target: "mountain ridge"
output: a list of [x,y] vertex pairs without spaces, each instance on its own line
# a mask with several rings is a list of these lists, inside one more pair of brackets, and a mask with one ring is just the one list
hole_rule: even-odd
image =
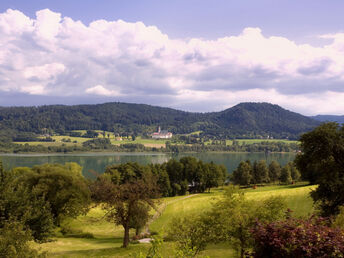
[[104,104],[74,105],[70,106],[64,105],[50,105],[31,107],[0,107],[0,127],[4,130],[12,130],[18,133],[26,132],[41,133],[44,128],[60,133],[73,130],[100,130],[113,131],[121,134],[148,135],[158,126],[178,134],[190,133],[194,131],[201,131],[206,135],[217,138],[256,138],[270,136],[276,138],[297,138],[300,134],[309,131],[320,123],[313,119],[269,103],[244,102],[219,112],[200,113],[177,110],[171,108],[132,103],[114,102],[102,103]]

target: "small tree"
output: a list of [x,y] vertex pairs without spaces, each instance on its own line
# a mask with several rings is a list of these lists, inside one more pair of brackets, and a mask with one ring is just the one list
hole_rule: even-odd
[[289,163],[289,164],[291,172],[291,175],[293,182],[298,182],[300,180],[301,176],[300,172],[299,171],[296,167],[294,163],[292,162]]
[[280,180],[282,183],[289,184],[292,182],[291,171],[291,169],[288,163],[287,165],[282,168]]
[[271,181],[271,182],[275,182],[279,180],[281,175],[281,168],[280,164],[275,161],[272,161],[269,166],[269,177]]
[[252,239],[250,230],[254,225],[256,220],[259,219],[263,221],[273,221],[283,217],[286,205],[284,200],[280,197],[272,197],[261,202],[257,203],[246,199],[243,192],[232,186],[227,188],[223,199],[215,203],[212,208],[211,212],[205,214],[205,223],[211,231],[208,235],[212,237],[211,242],[230,242],[233,247],[239,252],[241,257],[244,257],[244,253],[252,246]]
[[255,172],[256,176],[256,179],[257,183],[266,183],[270,182],[269,175],[269,173],[265,160],[261,160],[257,163]]
[[251,182],[251,177],[252,179],[251,172],[252,168],[249,163],[245,162],[246,161],[241,161],[237,169],[234,171],[233,172],[231,180],[232,180],[234,184],[245,185],[249,185]]
[[169,226],[168,234],[168,238],[178,243],[179,253],[184,257],[193,257],[197,255],[200,251],[204,250],[206,246],[210,241],[210,229],[206,223],[204,223],[203,218],[198,215],[193,214],[183,217],[177,217],[172,220]]
[[[124,229],[123,247],[126,248],[129,243],[129,229],[139,225],[133,222],[138,222],[138,215],[147,216],[149,209],[142,209],[142,205],[155,208],[155,201],[152,199],[159,196],[159,194],[156,179],[151,173],[148,167],[142,167],[135,163],[128,163],[117,166],[117,169],[107,170],[105,174],[98,177],[96,181],[91,186],[93,199],[102,205],[102,206],[107,212],[107,219],[113,222],[117,225],[122,225]],[[117,173],[120,173],[120,181],[112,180],[114,174],[117,179]]]

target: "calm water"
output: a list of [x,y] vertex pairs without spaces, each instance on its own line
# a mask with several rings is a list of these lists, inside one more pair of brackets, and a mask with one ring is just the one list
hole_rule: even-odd
[[240,161],[247,160],[253,161],[265,159],[268,163],[275,160],[282,165],[284,165],[295,158],[295,153],[272,153],[267,155],[263,153],[201,153],[185,154],[181,153],[176,155],[157,153],[110,153],[106,154],[102,153],[93,153],[91,154],[84,154],[46,155],[42,154],[36,155],[13,154],[5,155],[6,154],[0,155],[0,159],[2,160],[5,168],[9,169],[14,167],[23,166],[31,167],[35,165],[46,163],[58,163],[63,164],[66,162],[76,162],[83,167],[83,172],[86,177],[93,177],[92,170],[102,174],[106,166],[113,164],[117,164],[129,162],[137,162],[141,164],[158,163],[162,163],[167,161],[172,158],[178,159],[184,156],[192,156],[205,162],[209,162],[212,161],[217,164],[222,164],[226,166],[229,173],[231,173],[238,165]]

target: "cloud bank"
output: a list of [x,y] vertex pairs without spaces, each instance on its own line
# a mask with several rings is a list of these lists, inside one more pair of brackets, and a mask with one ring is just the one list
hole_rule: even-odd
[[344,33],[322,35],[321,37],[332,40],[329,44],[319,47],[304,44],[300,45],[286,38],[276,36],[266,37],[259,28],[245,28],[240,34],[212,40],[194,38],[190,39],[171,39],[154,26],[147,26],[141,22],[131,23],[120,20],[116,21],[97,20],[87,25],[46,9],[38,11],[34,20],[19,11],[10,9],[0,15],[0,105],[50,104],[76,102],[126,101],[166,106],[193,111],[211,111],[220,110],[244,101],[271,102],[304,114],[316,114],[321,113],[344,114]]

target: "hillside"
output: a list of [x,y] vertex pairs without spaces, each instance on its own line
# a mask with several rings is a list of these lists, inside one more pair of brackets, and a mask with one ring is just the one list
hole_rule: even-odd
[[331,122],[344,123],[344,114],[343,116],[333,115],[315,115],[317,116],[313,116],[310,118],[317,120],[317,121],[326,122]]
[[173,109],[140,104],[116,103],[107,103],[94,105],[77,105],[73,106],[55,105],[32,107],[0,107],[0,127],[2,134],[7,136],[16,134],[33,132],[39,134],[47,130],[62,133],[68,131],[81,129],[86,130],[103,130],[129,134],[141,135],[151,133],[159,126],[178,134],[183,134],[195,131],[202,131],[204,135],[208,135],[223,138],[252,138],[272,136],[276,138],[286,138],[295,139],[302,133],[310,130],[319,123],[312,119],[284,109],[276,105],[265,103],[242,103],[221,112],[201,113],[186,112]]

